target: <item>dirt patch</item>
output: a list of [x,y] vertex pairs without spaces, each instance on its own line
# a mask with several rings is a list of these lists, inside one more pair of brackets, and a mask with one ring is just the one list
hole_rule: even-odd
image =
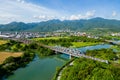
[[20,56],[24,53],[20,52],[0,52],[0,64],[2,64],[6,58],[11,57],[9,56],[18,57]]
[[0,40],[0,45],[5,44],[9,41],[6,40]]

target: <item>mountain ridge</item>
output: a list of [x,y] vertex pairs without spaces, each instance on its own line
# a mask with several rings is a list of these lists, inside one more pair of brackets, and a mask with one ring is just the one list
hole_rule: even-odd
[[107,28],[107,31],[114,31],[119,32],[120,26],[120,20],[109,19],[105,19],[100,17],[95,17],[97,18],[88,19],[72,20],[67,20],[61,21],[58,19],[51,20],[39,22],[33,23],[16,22],[12,22],[7,24],[1,24],[0,27],[0,31],[38,31],[43,32],[54,31],[64,29],[68,29],[76,31],[85,31],[97,29],[101,29],[106,30]]

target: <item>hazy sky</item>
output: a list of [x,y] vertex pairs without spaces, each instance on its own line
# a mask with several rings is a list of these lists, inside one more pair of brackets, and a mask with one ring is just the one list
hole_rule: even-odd
[[24,22],[37,22],[44,21],[52,19],[69,20],[86,19],[97,17],[101,17],[109,19],[119,19],[120,21],[120,0],[0,0],[0,24],[8,23],[13,21]]

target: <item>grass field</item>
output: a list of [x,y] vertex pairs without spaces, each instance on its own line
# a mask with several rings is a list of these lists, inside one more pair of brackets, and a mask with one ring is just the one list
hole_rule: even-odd
[[20,52],[0,52],[0,64],[2,64],[6,58],[7,58],[11,56],[16,57],[20,56],[24,53]]
[[105,36],[105,38],[110,39],[120,40],[120,37],[118,36]]
[[0,40],[0,45],[7,43],[7,40]]
[[58,40],[56,39],[65,38],[69,38],[67,37],[48,37],[44,38],[34,38],[31,40],[37,40],[35,41],[40,40],[51,39]]
[[79,47],[90,46],[100,44],[98,43],[86,42],[72,42],[73,46],[71,47]]
[[112,45],[111,48],[112,49],[114,49],[118,51],[119,53],[120,51],[120,47],[116,45]]

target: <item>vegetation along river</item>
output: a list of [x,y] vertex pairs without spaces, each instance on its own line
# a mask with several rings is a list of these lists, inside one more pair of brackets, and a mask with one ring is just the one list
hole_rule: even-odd
[[[59,67],[63,66],[68,60],[69,60],[67,55],[59,54],[61,55],[56,55],[47,57],[41,58],[37,56],[35,58],[32,62],[27,65],[28,66],[24,68],[20,68],[14,72],[14,74],[7,78],[9,79],[6,80],[51,80],[53,77],[56,71],[56,68]],[[104,48],[110,48],[111,45],[106,44],[102,44],[102,45],[91,46],[79,48],[78,49],[84,52],[87,50],[99,49]]]

